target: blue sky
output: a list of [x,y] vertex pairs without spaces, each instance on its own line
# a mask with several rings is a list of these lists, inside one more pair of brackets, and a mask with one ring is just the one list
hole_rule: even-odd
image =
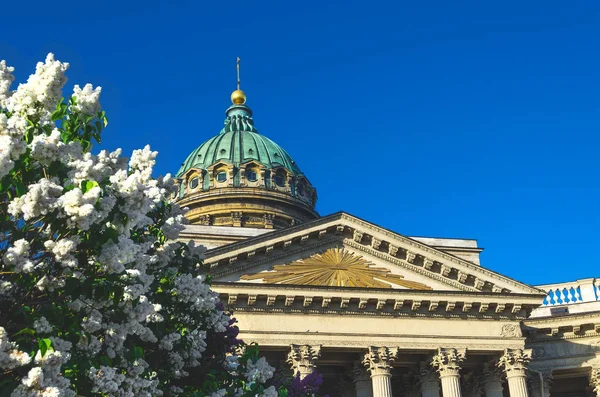
[[89,82],[103,87],[102,102],[110,120],[101,148],[123,148],[126,154],[148,143],[160,153],[156,173],[176,172],[190,150],[220,131],[231,92],[235,87],[235,58],[242,57],[242,82],[259,131],[286,148],[319,191],[318,211],[324,215],[341,209],[405,235],[477,238],[483,248],[482,265],[527,283],[542,284],[596,276],[599,263],[600,197],[598,156],[600,125],[600,5],[597,1],[415,2],[398,1],[208,2],[181,1],[149,2],[9,2],[3,6],[0,47],[0,57],[17,68],[17,79],[24,80],[49,51],[71,64],[68,87]]

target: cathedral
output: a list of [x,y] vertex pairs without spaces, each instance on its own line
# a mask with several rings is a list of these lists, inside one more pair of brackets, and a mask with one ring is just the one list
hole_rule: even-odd
[[210,267],[214,288],[239,322],[240,336],[246,343],[256,343],[272,365],[288,368],[303,378],[316,371],[323,375],[322,393],[335,397],[480,397],[560,397],[600,395],[600,306],[598,284],[594,278],[533,287],[485,268],[476,239],[411,237],[379,226],[345,212],[321,216],[315,210],[317,190],[286,150],[259,132],[238,81],[238,89],[232,93],[223,129],[191,152],[177,173],[178,190],[171,198],[190,211],[186,214],[190,222],[180,239],[193,240],[207,247],[205,265]]

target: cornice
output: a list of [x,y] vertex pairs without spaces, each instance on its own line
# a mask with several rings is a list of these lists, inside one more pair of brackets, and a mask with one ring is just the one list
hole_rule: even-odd
[[282,285],[268,285],[248,283],[213,283],[212,287],[233,311],[312,314],[340,314],[354,316],[371,316],[441,318],[473,318],[489,320],[507,319],[512,320],[523,320],[530,309],[536,306],[538,297],[524,294],[501,294],[456,291],[430,291],[329,287]]
[[600,337],[600,312],[596,311],[597,312],[585,313],[555,317],[546,317],[542,318],[528,319],[523,322],[525,332],[528,336],[528,341],[532,343],[567,340],[596,337]]
[[436,273],[406,262],[383,252],[372,249],[368,246],[357,243],[350,239],[344,239],[343,243],[348,246],[394,264],[407,270],[435,280],[453,287],[459,290],[466,291],[477,291],[474,287],[468,286],[442,276]]
[[369,230],[374,230],[391,238],[394,238],[406,244],[416,247],[457,264],[459,264],[473,271],[482,273],[490,277],[498,279],[522,289],[523,288],[529,289],[533,293],[542,293],[546,296],[546,292],[519,282],[474,264],[468,261],[434,248],[418,241],[390,231],[361,219],[345,213],[341,213],[341,219],[354,222]]

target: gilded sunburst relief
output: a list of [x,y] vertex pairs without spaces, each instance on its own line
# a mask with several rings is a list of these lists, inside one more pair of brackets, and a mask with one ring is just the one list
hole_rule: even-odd
[[241,280],[261,280],[265,283],[272,284],[282,284],[328,286],[350,287],[393,288],[393,285],[418,290],[430,290],[431,288],[424,284],[417,282],[405,280],[403,276],[391,273],[389,269],[376,266],[359,255],[346,251],[342,248],[332,248],[321,254],[316,254],[308,258],[295,261],[289,264],[273,266],[273,272],[265,272],[241,276]]

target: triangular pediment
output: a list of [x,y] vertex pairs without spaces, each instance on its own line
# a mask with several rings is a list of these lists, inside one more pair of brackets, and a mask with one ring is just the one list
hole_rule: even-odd
[[484,268],[478,265],[411,238],[395,233],[345,213],[338,213],[304,224],[277,231],[236,243],[223,246],[207,252],[205,263],[211,266],[214,281],[240,283],[373,288],[509,293],[540,294],[539,290]]

